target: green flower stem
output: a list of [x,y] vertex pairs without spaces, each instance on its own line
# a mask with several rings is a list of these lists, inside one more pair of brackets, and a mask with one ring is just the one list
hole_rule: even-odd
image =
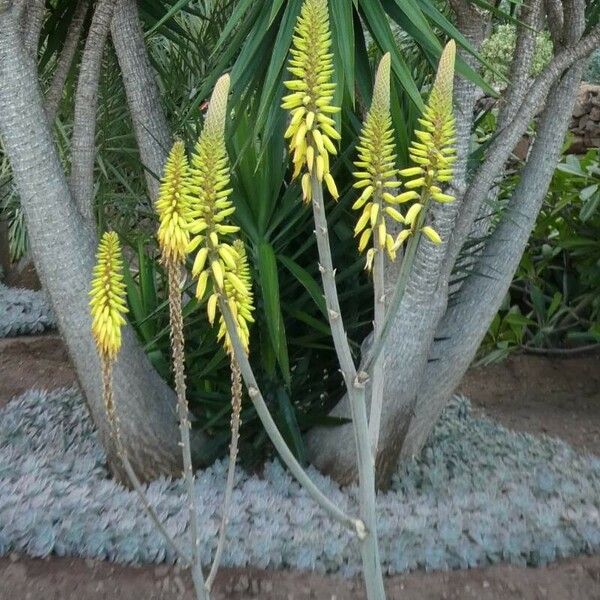
[[[372,272],[374,291],[374,310],[373,333],[375,339],[379,336],[385,320],[385,279],[384,250],[385,240],[379,240],[378,228],[374,228],[374,246],[376,250],[374,260]],[[380,355],[374,363],[371,384],[371,400],[369,420],[369,436],[372,454],[376,458],[382,412],[384,379],[383,370],[383,356]],[[383,207],[379,209],[381,216]]]
[[346,383],[351,410],[357,450],[359,481],[360,515],[366,527],[363,537],[359,535],[364,576],[368,600],[386,600],[379,554],[376,521],[375,463],[370,444],[365,397],[366,373],[357,373],[350,350],[341,315],[331,254],[322,187],[314,173],[311,177],[313,211],[319,258],[319,263],[331,331],[343,376]]
[[333,518],[356,533],[360,537],[364,533],[365,525],[361,520],[351,517],[344,512],[321,492],[295,458],[278,429],[263,398],[237,330],[234,318],[228,303],[220,293],[219,298],[219,306],[231,340],[235,358],[239,365],[249,396],[270,439],[284,462],[292,474],[307,491],[312,498]]
[[191,567],[192,577],[198,600],[208,599],[208,593],[206,589],[202,569],[199,547],[198,520],[195,487],[194,483],[195,479],[192,466],[189,430],[191,426],[189,419],[189,411],[186,396],[186,389],[184,363],[184,341],[180,283],[181,269],[179,264],[168,260],[166,267],[168,278],[171,343],[179,419],[184,475],[187,490],[189,506],[189,516],[192,544],[192,560]]

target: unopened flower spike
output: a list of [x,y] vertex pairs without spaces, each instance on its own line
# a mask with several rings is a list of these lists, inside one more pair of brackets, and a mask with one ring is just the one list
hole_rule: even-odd
[[113,232],[105,232],[102,236],[98,248],[90,292],[90,305],[92,320],[92,332],[99,353],[103,360],[110,362],[114,360],[120,349],[122,341],[121,331],[122,327],[126,322],[122,315],[128,312],[126,304],[126,290],[123,280],[123,266],[120,246],[117,234]]
[[182,263],[185,259],[190,241],[189,226],[189,216],[191,200],[189,186],[189,166],[183,141],[175,141],[166,162],[158,196],[155,206],[159,219],[159,225],[157,236],[162,254],[163,260],[176,264]]
[[285,137],[289,142],[290,152],[293,156],[294,171],[293,178],[302,175],[301,180],[304,202],[311,202],[311,191],[310,178],[313,173],[320,182],[324,181],[330,193],[336,200],[339,196],[335,182],[330,172],[330,154],[337,154],[335,142],[341,138],[335,127],[335,122],[330,115],[341,110],[332,104],[335,85],[332,81],[333,67],[327,0],[305,0],[296,24],[288,70],[294,78],[283,83],[291,92],[283,98],[282,108],[290,111],[291,119]]
[[[408,154],[415,166],[404,169],[398,173],[408,179],[404,184],[405,191],[395,198],[400,203],[418,199],[420,205],[425,206],[431,200],[443,203],[454,201],[454,197],[441,189],[453,179],[453,165],[456,159],[455,142],[455,122],[452,106],[454,70],[456,48],[455,43],[452,39],[443,50],[433,86],[422,116],[418,121],[422,128],[415,131],[416,140],[411,143]],[[405,220],[412,229],[402,231],[396,241],[396,248],[416,230],[416,218],[409,219],[407,214]],[[419,228],[432,242],[438,244],[442,241],[438,233],[431,226]]]
[[197,250],[191,274],[197,279],[196,296],[199,300],[203,298],[210,277],[217,291],[223,288],[226,266],[234,267],[237,255],[229,240],[230,235],[240,229],[229,222],[229,217],[234,213],[235,209],[229,197],[232,191],[230,187],[230,174],[224,136],[230,78],[225,74],[217,82],[210,100],[203,128],[195,147],[191,162],[189,190],[191,198],[191,204],[189,230],[192,238],[186,249],[189,253]]
[[359,236],[358,250],[363,252],[372,240],[373,247],[367,251],[366,267],[371,269],[375,252],[386,251],[390,259],[394,260],[396,255],[395,240],[388,232],[386,222],[388,217],[397,222],[404,223],[404,218],[393,205],[398,203],[392,191],[400,185],[395,179],[397,172],[395,165],[394,140],[390,110],[390,54],[386,53],[381,60],[376,75],[372,103],[361,131],[357,148],[358,160],[354,163],[357,169],[353,174],[357,180],[353,187],[360,191],[360,195],[353,205],[353,209],[362,211],[354,230],[355,236]]

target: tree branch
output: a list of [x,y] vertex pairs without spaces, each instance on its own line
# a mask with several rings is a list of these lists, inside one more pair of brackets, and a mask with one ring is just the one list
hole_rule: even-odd
[[90,4],[90,0],[79,0],[67,32],[62,51],[53,74],[52,80],[47,92],[45,106],[49,122],[52,123],[56,117],[58,109],[63,93],[63,89],[67,79],[78,45],[81,35],[85,18]]
[[544,0],[544,7],[547,18],[546,20],[547,24],[555,50],[557,50],[561,45],[561,41],[563,26],[563,8],[560,0]]
[[523,4],[519,12],[520,22],[517,28],[517,38],[514,53],[514,58],[511,64],[509,78],[510,82],[505,93],[505,102],[499,113],[498,122],[498,129],[502,129],[513,119],[527,92],[530,80],[530,74],[536,43],[536,33],[533,29],[538,23],[541,10],[541,0],[533,0],[529,5]]
[[93,206],[94,184],[94,169],[96,150],[95,143],[97,99],[103,52],[116,2],[116,0],[99,0],[95,9],[83,53],[75,98],[74,120],[71,142],[71,166],[70,185],[74,200],[86,223],[94,224]]
[[544,101],[551,87],[561,76],[563,72],[577,61],[586,56],[600,43],[600,25],[596,25],[576,46],[571,46],[560,51],[546,68],[534,82],[511,123],[499,132],[487,150],[486,157],[473,178],[460,205],[460,211],[449,242],[444,267],[444,277],[449,277],[463,244],[467,237],[480,208],[514,147],[526,130],[528,125]]
[[44,20],[46,9],[45,4],[45,0],[30,0],[26,8],[26,20],[24,32],[24,45],[28,53],[37,60],[37,54],[40,35]]
[[111,30],[111,35],[121,69],[130,112],[142,163],[146,171],[146,180],[150,198],[154,199],[158,193],[159,177],[172,142],[169,127],[161,104],[159,90],[149,60],[142,30],[140,25],[137,6],[135,0],[121,0],[116,8]]

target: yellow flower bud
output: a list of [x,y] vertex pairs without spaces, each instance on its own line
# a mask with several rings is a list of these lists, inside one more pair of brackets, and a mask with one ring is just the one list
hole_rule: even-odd
[[117,234],[113,232],[105,232],[100,241],[96,257],[97,261],[93,273],[90,295],[90,310],[92,318],[92,331],[99,354],[108,360],[114,360],[121,346],[121,328],[126,323],[121,314],[128,312],[126,305],[126,290],[123,280],[122,272],[123,268],[120,245]]

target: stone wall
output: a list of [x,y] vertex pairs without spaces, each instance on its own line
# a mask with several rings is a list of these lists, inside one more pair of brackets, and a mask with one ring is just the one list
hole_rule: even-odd
[[571,153],[580,154],[585,153],[588,149],[600,147],[600,85],[596,85],[583,83],[580,88],[576,105],[574,109],[571,123],[570,130],[574,137],[574,140],[569,150]]

